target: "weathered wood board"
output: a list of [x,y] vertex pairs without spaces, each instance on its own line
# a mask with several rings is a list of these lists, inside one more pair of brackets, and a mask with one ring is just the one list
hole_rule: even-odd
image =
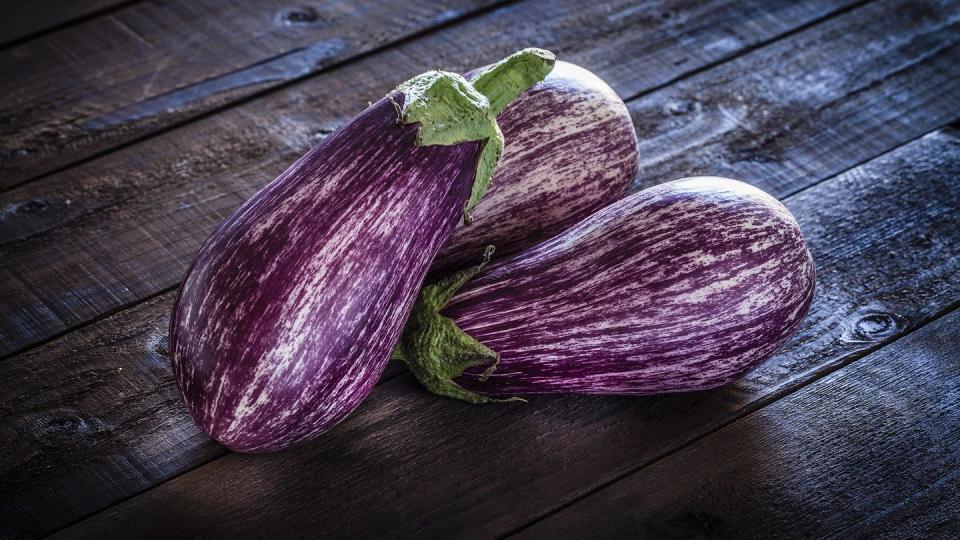
[[[891,537],[944,538],[960,536],[960,498],[956,498],[960,460],[960,312],[955,311],[908,336],[736,422],[557,513],[521,532],[519,538],[594,537],[711,537],[770,538],[786,533],[792,537]],[[943,493],[952,488],[953,496]]]
[[[773,4],[759,0],[703,2],[657,0],[641,6],[622,0],[590,3],[541,1],[464,0],[388,2],[383,0],[294,4],[279,1],[171,0],[167,2],[143,2],[16,47],[0,57],[0,72],[11,74],[0,82],[0,94],[9,96],[0,106],[0,134],[5,140],[0,158],[0,188],[15,185],[294,81],[365,54],[425,34],[437,26],[447,26],[453,35],[463,32],[465,37],[427,48],[387,66],[366,70],[364,77],[388,86],[401,82],[403,74],[438,67],[471,67],[504,55],[478,55],[470,53],[496,50],[493,43],[505,43],[508,50],[534,45],[551,48],[563,56],[589,44],[594,52],[581,60],[595,68],[614,65],[624,71],[628,61],[654,84],[763,42],[853,4],[854,0],[812,0]],[[492,18],[461,25],[453,23],[474,13],[487,12],[501,4]]]
[[[301,85],[172,132],[40,182],[0,195],[0,206],[12,209],[0,221],[0,255],[8,262],[0,271],[0,280],[10,292],[0,303],[9,315],[0,321],[0,354],[13,352],[175,286],[202,241],[237,206],[317,140],[369,100],[388,90],[391,83],[371,80],[369,74],[388,70],[388,65],[403,66],[448,39],[467,40],[464,30],[452,28],[320,76]],[[870,107],[853,116],[846,108],[820,114],[818,123],[806,123],[782,134],[808,150],[794,153],[809,166],[785,166],[779,171],[758,170],[741,161],[738,170],[726,169],[745,145],[764,150],[770,163],[778,159],[780,142],[766,131],[724,125],[724,100],[700,103],[700,113],[679,120],[674,108],[681,100],[667,88],[630,104],[642,141],[639,186],[696,173],[728,173],[778,194],[816,182],[937,127],[960,114],[960,91],[939,92],[937,99],[890,103],[882,97],[911,84],[909,79],[888,79],[889,85],[851,86],[851,94],[883,104],[892,130],[877,122],[877,130],[888,134],[860,139],[863,118],[873,118]],[[906,44],[919,39],[930,51],[960,40],[960,32],[942,33],[942,24],[876,26],[902,9],[904,1],[854,10],[736,60],[732,75],[726,65],[693,78],[696,88],[722,86],[738,75],[754,77],[758,64],[770,67],[759,74],[784,85],[798,84],[803,72],[780,69],[785,52],[801,46],[811,63],[830,64],[828,52],[855,42],[876,44],[856,62],[846,64],[845,84],[862,70],[876,69],[877,63],[906,54]],[[783,116],[815,111],[823,105],[823,94],[811,94],[809,103],[785,100],[776,108],[766,95],[753,95],[753,87],[745,88],[743,109]],[[690,147],[685,157],[690,169],[675,165],[673,146],[665,143],[657,149],[649,143],[667,131],[678,145],[689,124],[715,137],[700,147]],[[950,82],[960,78],[960,63],[935,54],[923,72],[938,74],[930,80],[931,87],[950,88]],[[495,43],[478,27],[474,39],[479,49],[471,66],[512,50],[511,37]],[[824,124],[844,139],[827,148],[836,158],[812,168],[819,150],[805,142],[820,135]],[[634,62],[600,71],[602,77],[623,80]],[[833,97],[843,102],[846,95],[839,86]],[[563,19],[554,22],[559,29],[571,23]],[[905,34],[898,40],[888,39],[891,32]],[[644,81],[645,72],[638,72],[634,84]],[[901,129],[902,118],[910,119],[909,129]],[[723,134],[739,143],[726,145]],[[713,71],[720,72],[716,81],[708,78]],[[410,65],[409,76],[420,69]]]
[[[101,514],[93,522],[105,527],[164,527],[178,501],[209,498],[203,520],[187,520],[182,527],[222,524],[216,500],[226,512],[238,505],[259,508],[248,515],[253,522],[285,506],[283,514],[345,527],[335,516],[349,514],[357,520],[343,531],[359,534],[450,534],[463,525],[482,535],[502,534],[769,401],[789,390],[860,356],[959,303],[960,285],[948,279],[958,271],[958,193],[942,196],[960,172],[960,141],[951,133],[936,133],[786,200],[800,221],[819,267],[817,300],[800,333],[781,353],[738,384],[719,391],[655,398],[537,397],[527,405],[478,408],[425,394],[406,374],[380,386],[352,417],[312,445],[271,456],[227,455]],[[181,405],[162,351],[171,293],[1,363],[12,382],[0,388],[0,408],[23,411],[27,419],[1,425],[13,456],[44,445],[44,425],[99,426],[76,438],[64,435],[45,451],[75,456],[92,475],[83,483],[67,469],[45,469],[42,461],[15,461],[4,474],[2,498],[32,510],[51,507],[51,498],[73,501],[67,509],[98,497],[120,499],[143,490],[151,483],[201,464],[222,452],[201,436]],[[135,391],[120,417],[114,409],[117,394]],[[55,376],[35,379],[30,376],[44,365],[57,365]],[[51,531],[60,523],[55,515],[31,526]],[[890,259],[890,252],[914,252],[911,256]],[[410,491],[418,496],[397,500],[396,493]],[[249,498],[244,502],[221,500],[228,495]],[[142,419],[131,426],[124,416]],[[263,527],[281,526],[265,519]],[[281,485],[291,492],[277,496]]]

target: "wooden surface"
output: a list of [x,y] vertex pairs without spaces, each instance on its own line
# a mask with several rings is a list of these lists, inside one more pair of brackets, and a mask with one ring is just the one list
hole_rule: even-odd
[[[775,536],[785,530],[802,537],[869,536],[883,524],[883,533],[893,536],[913,536],[916,524],[893,514],[923,511],[930,532],[946,533],[960,516],[960,499],[948,496],[941,506],[931,507],[928,500],[930,493],[957,483],[960,461],[960,312],[953,312],[894,343],[726,427],[563,510],[518,535],[522,538],[553,538],[559,529],[578,537],[602,536],[696,534],[707,536]],[[815,516],[819,519],[798,520],[796,516]]]
[[[283,4],[279,2],[163,2],[92,2],[87,8],[20,10],[0,27],[0,132],[0,519],[0,537],[312,535],[378,537],[576,537],[957,536],[960,475],[957,309],[960,299],[960,135],[960,41],[960,1],[694,2],[456,1]],[[646,398],[553,396],[500,407],[475,407],[428,395],[400,368],[392,365],[368,400],[342,424],[314,443],[269,457],[232,454],[205,437],[186,415],[170,371],[165,334],[174,291],[196,248],[218,223],[301,153],[399,81],[434,66],[463,71],[530,44],[545,47],[600,74],[627,101],[640,139],[642,164],[634,189],[692,174],[721,174],[748,181],[782,198],[801,224],[818,266],[817,297],[798,335],[771,359],[738,383],[711,392]]]
[[139,0],[88,0],[81,2],[73,0],[35,0],[30,2],[4,2],[3,7],[3,16],[0,20],[0,47],[10,47],[45,33],[49,33],[65,27],[79,23],[83,20],[105,14],[126,4],[131,4]]
[[[270,180],[325,134],[401,81],[436,65],[462,70],[481,65],[523,46],[537,44],[562,51],[570,43],[584,44],[562,56],[593,68],[624,96],[654,87],[650,85],[701,68],[714,57],[702,58],[693,54],[719,40],[727,42],[723,31],[702,32],[687,41],[659,19],[651,22],[624,0],[591,14],[577,9],[578,1],[516,4],[463,22],[336,69],[287,88],[0,195],[0,208],[11,208],[0,222],[0,257],[7,261],[0,277],[10,287],[3,305],[11,315],[0,323],[0,355],[18,351],[176,285],[199,246],[212,230],[261,185]],[[732,23],[753,15],[758,34],[751,42],[770,37],[770,29],[791,28],[839,8],[821,0],[773,14],[758,11],[757,4],[724,0],[712,9],[683,12],[676,6],[670,19],[685,17],[698,29],[714,18]],[[638,57],[605,68],[592,66],[590,59],[608,49]],[[691,57],[686,63],[663,65],[644,59],[659,47],[672,56]],[[622,31],[611,35],[601,20],[620,10]],[[504,26],[512,19],[530,22],[517,28],[518,36],[489,31]],[[624,32],[634,26],[641,34]]]
[[293,7],[282,1],[176,0],[164,3],[142,2],[15,47],[0,58],[0,70],[13,75],[4,78],[0,91],[6,96],[0,114],[9,149],[2,170],[4,188],[24,182],[97,153],[287,82],[314,73],[492,5],[494,0],[450,0],[444,4],[426,0],[409,0],[402,3],[379,0],[329,3],[320,7]]

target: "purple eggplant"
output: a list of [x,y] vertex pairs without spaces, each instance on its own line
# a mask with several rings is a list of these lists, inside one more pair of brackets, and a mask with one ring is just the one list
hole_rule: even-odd
[[274,451],[313,438],[345,418],[372,389],[388,361],[431,262],[456,225],[480,199],[496,166],[503,143],[495,117],[510,101],[547,74],[555,61],[551,53],[529,48],[505,59],[469,81],[457,74],[435,71],[417,76],[371,106],[315,147],[239,208],[201,247],[179,290],[171,321],[171,354],[175,376],[191,416],[206,433],[231,449],[248,452]]
[[472,226],[459,224],[434,261],[431,273],[438,274],[476,264],[487,245],[495,245],[499,257],[534,245],[557,234],[624,195],[636,174],[638,163],[637,140],[629,112],[623,102],[610,87],[590,71],[559,60],[546,79],[530,88],[499,115],[497,121],[507,142],[500,163],[485,196],[471,212]]
[[735,180],[706,177],[678,180],[639,192],[599,211],[558,236],[488,267],[462,270],[423,288],[395,355],[407,363],[421,382],[433,392],[474,402],[490,401],[494,397],[544,393],[647,394],[708,389],[730,382],[764,360],[795,331],[809,308],[814,292],[814,264],[795,219],[780,202],[760,190]]

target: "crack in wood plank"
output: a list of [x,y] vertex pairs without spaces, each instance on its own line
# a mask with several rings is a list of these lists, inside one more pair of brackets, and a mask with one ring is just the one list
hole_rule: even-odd
[[81,3],[71,0],[62,0],[54,2],[32,3],[23,2],[5,6],[4,16],[0,21],[0,51],[8,50],[48,35],[97,18],[107,16],[144,0],[89,0]]

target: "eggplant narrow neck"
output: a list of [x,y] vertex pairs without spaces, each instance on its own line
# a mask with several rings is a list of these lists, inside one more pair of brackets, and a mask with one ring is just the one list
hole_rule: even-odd
[[404,97],[402,105],[398,107],[399,123],[403,125],[419,123],[416,143],[421,146],[436,145],[452,145],[470,141],[483,141],[471,194],[464,207],[465,220],[469,222],[467,212],[477,204],[487,189],[502,152],[504,140],[496,121],[496,114],[533,84],[543,79],[553,67],[555,59],[552,53],[539,49],[524,49],[487,68],[470,82],[459,74],[436,70],[423,73],[401,84],[397,89]]

